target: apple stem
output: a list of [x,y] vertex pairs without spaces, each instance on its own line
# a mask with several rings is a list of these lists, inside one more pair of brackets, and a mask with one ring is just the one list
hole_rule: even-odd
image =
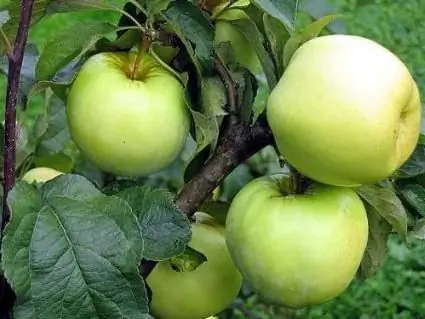
[[[0,218],[1,231],[0,234],[0,248],[2,240],[4,228],[10,218],[10,212],[7,203],[7,197],[15,182],[16,148],[16,108],[20,82],[20,78],[24,55],[33,8],[34,0],[21,0],[20,13],[20,19],[15,40],[13,51],[8,54],[8,75],[6,99],[5,118],[4,155],[4,174],[3,197],[3,211]],[[1,306],[0,316],[7,317],[13,304],[14,294],[3,275],[0,275],[0,302]]]
[[141,42],[141,44],[140,42],[138,53],[134,63],[133,68],[131,75],[131,79],[134,80],[136,79],[137,73],[139,69],[141,62],[142,58],[144,54],[148,49],[151,43],[151,41],[149,37],[145,35],[144,34]]

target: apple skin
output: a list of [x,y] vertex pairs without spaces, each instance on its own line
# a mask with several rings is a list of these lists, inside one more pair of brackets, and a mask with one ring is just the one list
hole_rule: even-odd
[[136,60],[136,53],[118,53],[107,52],[94,55],[87,60],[74,81],[67,99],[67,118],[71,137],[84,155],[100,168],[112,174],[126,176],[146,176],[166,168],[181,152],[189,133],[189,114],[184,99],[184,87],[174,75],[162,66],[148,53],[143,54],[133,80],[131,76]]
[[60,175],[64,174],[64,173],[54,169],[47,167],[38,167],[31,169],[25,173],[21,179],[21,180],[25,181],[29,183],[35,183],[33,182],[43,183],[48,181]]
[[214,42],[217,45],[222,42],[230,42],[234,53],[235,60],[242,66],[248,69],[253,75],[259,75],[262,71],[262,67],[259,59],[254,49],[251,47],[249,42],[229,21],[240,19],[247,19],[249,18],[243,10],[235,8],[226,11],[218,16],[216,20],[216,26]]
[[418,141],[421,117],[421,106],[418,88],[408,69],[399,58],[378,43],[362,37],[349,35],[329,35],[316,38],[305,43],[296,51],[282,77],[270,95],[267,107],[267,117],[279,151],[286,161],[307,177],[322,183],[338,186],[354,187],[359,185],[375,183],[388,177],[410,157]]
[[228,247],[234,261],[243,276],[257,292],[273,303],[291,308],[299,308],[323,303],[341,294],[348,286],[355,276],[364,254],[368,239],[368,220],[364,205],[353,189],[319,184],[315,184],[303,194],[292,195],[282,191],[282,183],[287,177],[278,175],[257,178],[246,185],[233,199],[226,221],[226,235]]
[[178,272],[172,269],[168,261],[159,262],[147,279],[147,283],[152,291],[152,298],[150,309],[155,318],[162,319],[195,319],[206,318],[220,312],[229,306],[237,296],[242,286],[242,276],[234,264],[229,254],[224,235],[224,227],[215,222],[213,218],[206,214],[197,213],[197,222],[192,225],[192,236],[189,246],[205,255],[208,260],[191,272]]

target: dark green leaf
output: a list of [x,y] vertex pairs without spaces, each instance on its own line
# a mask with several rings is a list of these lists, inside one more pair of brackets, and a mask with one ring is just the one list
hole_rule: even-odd
[[198,73],[207,75],[212,73],[213,65],[213,46],[214,30],[212,25],[208,19],[198,6],[185,0],[175,0],[170,5],[167,10],[163,12],[163,15],[172,29],[184,43],[186,48],[191,56],[194,62],[198,67]]
[[267,35],[269,45],[272,52],[277,70],[277,74],[279,75],[283,74],[284,68],[283,62],[284,48],[286,43],[290,37],[290,30],[286,29],[284,25],[278,20],[268,15],[264,15],[263,19],[265,31],[266,37]]
[[425,145],[425,135],[424,133],[420,133],[418,143],[422,145]]
[[117,0],[55,0],[51,2],[47,8],[47,9],[50,14],[57,13],[67,12],[71,11],[90,10],[109,10],[120,11],[124,5],[123,1]]
[[[1,29],[2,29],[4,35],[9,43],[13,44],[16,37],[19,24],[21,7],[21,1],[14,0],[2,6],[1,10],[5,10],[0,12],[3,16]],[[41,19],[46,13],[46,7],[55,0],[35,0],[33,6],[32,14],[31,19],[31,25],[33,25]],[[2,38],[0,41],[0,49],[4,55],[7,51],[6,43]]]
[[169,194],[162,190],[145,187],[134,187],[122,191],[115,195],[124,199],[132,208],[138,218],[144,243],[144,257],[149,260],[153,260],[157,261],[164,260],[183,253],[191,237],[190,224],[188,219],[173,203]]
[[175,1],[173,0],[156,0],[152,1],[148,1],[146,2],[146,6],[148,10],[148,14],[151,16],[158,14],[167,9],[171,2]]
[[64,175],[43,185],[39,193],[34,186],[19,181],[10,194],[8,199],[12,214],[12,218],[6,229],[3,247],[3,256],[5,275],[19,297],[17,312],[31,314],[36,318],[134,318],[145,318],[144,314],[148,313],[148,301],[144,284],[138,273],[138,266],[142,257],[143,243],[136,217],[126,202],[116,197],[106,197],[81,176]]
[[244,164],[241,164],[237,167],[226,177],[221,186],[222,193],[222,197],[225,200],[230,202],[239,191],[244,186],[250,181],[254,178],[250,172],[250,170],[248,166]]
[[256,53],[258,57],[270,88],[274,88],[277,82],[277,76],[275,67],[272,58],[267,51],[264,46],[265,39],[256,25],[251,19],[243,18],[239,19],[234,19],[230,20],[226,19],[226,22],[229,23],[236,28],[240,33],[251,45]]
[[297,12],[298,8],[298,0],[251,0],[264,11],[273,17],[281,21],[287,28],[292,29],[294,28],[294,24],[295,16]]
[[190,272],[195,270],[202,264],[207,260],[206,256],[194,249],[189,246],[187,246],[183,254],[173,257],[168,261],[171,265],[172,269],[177,272]]
[[[23,106],[28,98],[28,96],[30,91],[35,82],[35,67],[38,57],[39,53],[37,47],[31,44],[27,44],[25,48],[23,63],[21,71],[20,81],[19,86],[19,104],[20,102]],[[0,68],[1,72],[6,75],[8,74],[8,57],[4,55],[1,61]]]
[[[315,19],[319,19],[327,15],[331,15],[337,13],[338,9],[331,1],[327,0],[304,0],[300,2],[300,10],[308,13],[311,17]],[[335,20],[330,23],[327,27],[331,32],[343,34],[346,33],[346,27],[344,23],[340,20]]]
[[202,113],[190,109],[196,127],[195,130],[195,138],[197,146],[196,154],[201,151],[206,147],[216,141],[219,133],[218,123],[217,122],[216,117],[209,117]]
[[42,156],[54,155],[62,150],[68,142],[70,138],[67,123],[64,103],[59,98],[52,94],[47,93],[45,101],[46,105],[46,111],[37,118],[34,128],[35,132],[35,137],[38,141],[37,151],[37,155]]
[[356,0],[356,5],[358,6],[362,6],[366,5],[373,4],[377,1],[373,0]]
[[246,70],[243,70],[237,73],[233,73],[233,76],[236,81],[237,85],[238,97],[238,108],[240,117],[244,123],[250,123],[253,113],[253,105],[257,93],[258,87],[256,77]]
[[360,266],[359,273],[362,279],[365,279],[375,274],[385,261],[387,249],[387,241],[392,229],[391,225],[386,221],[376,209],[366,203],[366,207],[368,215],[369,233],[367,247]]
[[207,147],[202,150],[193,157],[188,164],[185,170],[184,175],[184,180],[186,183],[194,177],[199,171],[203,166],[209,157],[210,157],[211,151],[209,147]]
[[406,163],[403,164],[401,168],[396,171],[393,175],[393,178],[397,179],[402,178],[407,178],[416,176],[425,173],[425,145],[418,144],[415,149],[413,153]]
[[418,184],[408,184],[402,186],[399,191],[401,194],[405,199],[420,215],[425,216],[425,188],[422,186]]
[[69,27],[58,32],[55,35],[45,46],[37,64],[36,71],[36,79],[39,81],[47,81],[52,80],[57,73],[75,59],[85,53],[103,36],[115,30],[113,25],[98,20],[94,20],[83,24],[76,22]]
[[425,240],[425,218],[421,218],[416,224],[414,228],[409,234],[412,237],[421,240]]
[[401,236],[407,236],[407,213],[402,203],[393,190],[376,185],[366,185],[358,188],[357,192],[363,200],[367,203],[398,232]]
[[283,59],[283,63],[285,67],[289,64],[291,58],[297,49],[304,43],[318,36],[326,26],[338,16],[336,15],[330,15],[323,17],[309,25],[299,32],[290,37],[285,46],[284,51]]

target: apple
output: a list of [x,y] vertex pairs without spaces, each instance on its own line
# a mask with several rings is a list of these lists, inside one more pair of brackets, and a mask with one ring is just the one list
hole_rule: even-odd
[[149,308],[156,319],[195,319],[206,318],[220,312],[229,306],[237,296],[242,286],[242,276],[234,264],[229,254],[224,235],[225,229],[209,215],[199,212],[195,214],[196,222],[192,224],[192,236],[189,246],[205,255],[207,260],[192,271],[180,269],[180,271],[174,270],[171,260],[166,260],[158,263],[152,272],[147,278],[147,282],[152,292],[152,300]]
[[47,167],[37,167],[32,169],[31,169],[25,173],[22,177],[22,180],[31,183],[37,182],[38,183],[43,183],[48,181],[60,175],[64,174],[64,173],[54,169]]
[[262,71],[262,67],[259,59],[255,51],[252,47],[248,39],[246,39],[242,33],[234,26],[231,23],[232,20],[245,19],[249,19],[249,16],[241,9],[237,8],[233,8],[225,11],[217,16],[214,43],[217,45],[222,42],[230,42],[234,55],[235,60],[243,67],[247,68],[253,75],[259,75]]
[[353,189],[315,183],[302,194],[293,194],[284,187],[288,184],[286,175],[272,175],[254,179],[240,190],[232,202],[226,220],[226,235],[229,251],[236,265],[247,282],[261,295],[274,304],[292,308],[299,308],[323,303],[341,294],[348,286],[355,276],[364,254],[368,239],[368,221],[366,211],[362,201]]
[[180,153],[188,136],[190,119],[184,96],[184,86],[175,76],[148,53],[142,53],[139,60],[136,52],[104,52],[93,55],[85,62],[72,85],[67,100],[67,118],[71,137],[83,154],[101,169],[112,174],[124,176],[146,176],[166,168]]
[[286,161],[307,177],[322,183],[338,186],[354,187],[359,185],[375,183],[388,177],[404,163],[411,156],[419,137],[421,114],[421,105],[418,87],[404,63],[394,54],[376,42],[362,37],[350,35],[327,35],[310,40],[297,49],[283,75],[269,96],[267,108],[267,117],[279,151]]

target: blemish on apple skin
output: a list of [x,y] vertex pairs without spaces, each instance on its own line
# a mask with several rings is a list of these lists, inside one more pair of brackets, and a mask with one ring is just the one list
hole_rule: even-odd
[[124,144],[126,144],[126,141],[124,140],[121,142]]

